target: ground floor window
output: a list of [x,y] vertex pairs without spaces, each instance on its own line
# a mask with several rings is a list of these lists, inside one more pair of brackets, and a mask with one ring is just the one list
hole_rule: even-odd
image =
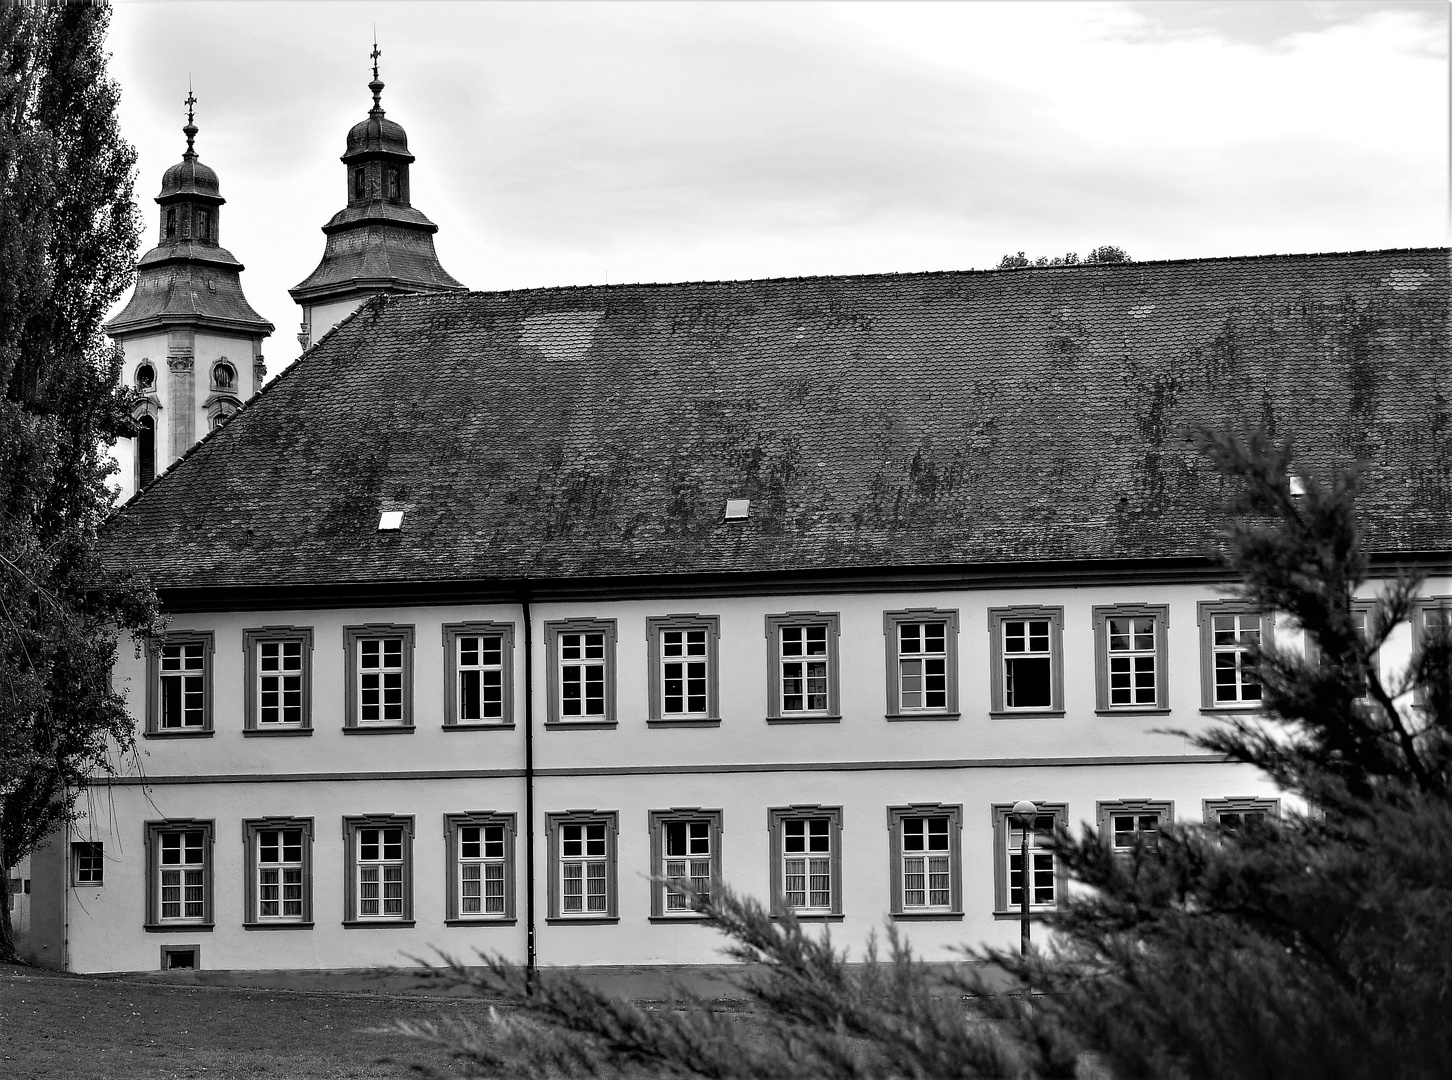
[[445,815],[445,839],[449,853],[447,889],[447,919],[451,924],[487,921],[512,921],[514,917],[514,881],[515,815],[481,811]]
[[344,835],[348,857],[348,870],[345,925],[412,925],[412,847],[414,828],[413,818],[388,815],[344,818]]
[[213,925],[213,845],[214,823],[191,818],[146,823],[146,844],[148,867],[147,928],[155,930]]
[[545,815],[551,871],[550,883],[550,918],[562,920],[617,919],[616,846],[618,815],[615,811],[571,811]]
[[246,925],[253,927],[312,926],[311,851],[313,832],[313,819],[282,817],[244,821],[244,834],[248,864],[246,911]]
[[782,914],[789,911],[799,918],[839,918],[843,911],[841,846],[842,808],[816,805],[797,805],[768,810],[774,913]]

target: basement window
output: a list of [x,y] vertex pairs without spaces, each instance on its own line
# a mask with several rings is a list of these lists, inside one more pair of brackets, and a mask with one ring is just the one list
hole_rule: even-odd
[[195,970],[199,968],[200,947],[196,945],[178,946],[168,945],[161,948],[161,970]]
[[724,517],[725,520],[746,520],[749,516],[750,499],[731,499],[726,501]]
[[378,531],[397,531],[401,529],[404,511],[398,510],[382,511],[379,521]]

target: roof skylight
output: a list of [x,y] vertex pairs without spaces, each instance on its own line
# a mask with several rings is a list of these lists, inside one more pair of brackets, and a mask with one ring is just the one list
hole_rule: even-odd
[[404,511],[398,510],[390,510],[381,512],[377,531],[397,531],[401,529]]
[[750,499],[727,499],[725,506],[724,520],[744,520],[749,517]]

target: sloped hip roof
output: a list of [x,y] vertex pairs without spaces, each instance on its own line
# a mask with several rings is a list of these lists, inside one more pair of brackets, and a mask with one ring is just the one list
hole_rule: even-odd
[[[1421,249],[1016,270],[574,288],[385,298],[366,305],[108,522],[102,542],[108,559],[137,564],[165,588],[331,582],[608,579],[655,575],[957,565],[1034,560],[1175,559],[1207,554],[1220,527],[1221,483],[1184,439],[1186,424],[1266,425],[1295,440],[1298,467],[1321,472],[1359,457],[1368,463],[1362,514],[1373,549],[1452,551],[1452,381],[1448,345],[1449,251]],[[751,499],[747,521],[723,521],[726,499]],[[400,531],[377,531],[383,509],[404,510]]]

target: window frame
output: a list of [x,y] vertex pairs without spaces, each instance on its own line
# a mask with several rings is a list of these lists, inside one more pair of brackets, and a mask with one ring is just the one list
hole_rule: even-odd
[[[1411,655],[1415,656],[1420,651],[1427,636],[1427,616],[1432,611],[1442,611],[1450,632],[1452,629],[1452,596],[1431,596],[1414,601],[1412,607],[1411,630]],[[1413,701],[1419,707],[1425,707],[1426,699],[1426,689],[1419,686],[1413,696]]]
[[[212,932],[215,923],[215,821],[208,819],[176,818],[145,822],[146,888],[146,914],[145,931],[151,933],[179,933]],[[202,832],[204,912],[200,919],[162,919],[161,914],[161,883],[163,836]]]
[[[72,841],[70,845],[71,859],[70,884],[76,888],[104,887],[105,882],[104,864],[105,860],[103,841]],[[82,858],[95,860],[94,870],[96,877],[92,880],[81,880]]]
[[[561,925],[584,925],[618,923],[618,811],[584,810],[569,810],[544,814],[548,856],[547,923]],[[606,845],[606,909],[604,913],[589,913],[567,914],[562,911],[562,859],[560,831],[562,826],[604,824]]]
[[723,810],[697,807],[675,807],[668,809],[648,810],[648,826],[650,839],[651,895],[650,921],[670,923],[705,920],[706,916],[694,908],[672,911],[667,908],[666,899],[669,888],[665,880],[665,848],[666,826],[670,824],[706,822],[708,826],[711,895],[718,895],[723,881],[721,842],[723,831]]
[[[309,929],[313,927],[313,893],[312,852],[314,833],[314,818],[282,817],[245,819],[242,824],[246,873],[244,892],[244,930],[284,930]],[[302,911],[298,918],[265,918],[260,915],[260,833],[273,830],[302,831],[301,871]]]
[[[1010,888],[1009,876],[1010,866],[1007,845],[1012,829],[1010,820],[1014,803],[996,803],[991,806],[993,844],[994,896],[994,920],[1016,920],[1021,918],[1021,908],[1009,906]],[[1044,913],[1057,910],[1059,901],[1065,894],[1069,876],[1062,860],[1056,858],[1054,870],[1055,890],[1055,902],[1051,905],[1030,904],[1030,920],[1040,918]],[[1068,803],[1035,800],[1039,816],[1053,816],[1056,829],[1068,827]]]
[[[1170,713],[1168,690],[1168,648],[1169,606],[1156,604],[1123,603],[1093,606],[1092,611],[1095,640],[1096,713],[1100,715],[1133,715]],[[1111,697],[1109,621],[1117,618],[1149,618],[1154,621],[1155,699],[1154,704],[1113,704]]]
[[1228,600],[1200,601],[1196,604],[1200,643],[1201,691],[1201,713],[1254,712],[1263,709],[1263,696],[1253,701],[1233,703],[1217,702],[1215,695],[1214,639],[1214,615],[1254,615],[1260,618],[1260,645],[1262,649],[1273,640],[1275,614],[1248,600]]
[[1242,796],[1230,796],[1217,798],[1202,799],[1202,820],[1206,826],[1219,826],[1219,814],[1229,812],[1263,812],[1268,817],[1280,818],[1280,799],[1276,797]]
[[[415,627],[411,624],[396,624],[374,623],[343,627],[343,643],[345,655],[345,695],[344,734],[412,733],[415,729],[414,694]],[[362,640],[402,638],[401,655],[402,719],[400,723],[360,721],[361,669],[359,651]]]
[[[376,814],[346,816],[342,820],[344,873],[344,918],[342,924],[345,928],[370,928],[411,927],[415,925],[413,909],[413,851],[415,820],[412,815]],[[401,828],[403,832],[402,866],[403,902],[401,916],[363,916],[359,914],[358,880],[358,833],[367,828]]]
[[[959,611],[955,609],[934,609],[908,609],[884,612],[886,719],[890,721],[935,720],[960,720],[958,656]],[[905,624],[936,623],[945,623],[944,644],[946,704],[943,708],[904,709],[901,704],[901,688],[900,667],[901,660],[900,627]]]
[[[215,632],[210,630],[169,630],[146,641],[147,683],[146,712],[146,727],[143,735],[147,738],[210,738],[214,735],[213,712],[213,688],[215,648]],[[202,644],[203,721],[200,727],[165,728],[161,726],[162,688],[162,651],[165,646]]]
[[[515,728],[514,711],[514,668],[515,624],[511,622],[485,621],[468,621],[443,624],[442,632],[445,661],[445,707],[443,728],[452,731],[475,730],[505,730]],[[463,720],[458,717],[459,693],[458,639],[463,636],[501,636],[501,716],[497,719]]]
[[[313,627],[270,626],[244,629],[243,634],[245,683],[243,737],[312,736],[312,669]],[[263,726],[260,720],[260,685],[261,667],[260,648],[263,643],[281,643],[295,641],[301,644],[301,720],[297,725],[279,721],[276,725]]]
[[1138,799],[1096,801],[1096,821],[1100,837],[1111,852],[1117,855],[1129,855],[1129,849],[1120,849],[1114,843],[1113,816],[1117,814],[1129,814],[1144,816],[1153,813],[1158,816],[1160,829],[1174,822],[1174,805],[1172,800]]
[[[818,723],[839,723],[841,719],[839,646],[840,630],[840,612],[789,612],[765,615],[765,634],[767,641],[767,724]],[[804,710],[786,713],[782,706],[782,677],[781,631],[786,628],[811,626],[826,625],[827,708],[824,712]]]
[[[706,727],[719,726],[721,722],[719,698],[719,653],[720,619],[718,615],[677,614],[646,618],[648,669],[648,727]],[[662,632],[669,630],[690,630],[703,628],[706,632],[706,688],[707,708],[704,715],[684,713],[667,715],[664,711],[664,692],[663,681],[665,658],[663,654]]]
[[[963,809],[961,804],[930,803],[916,803],[887,807],[887,824],[889,835],[889,862],[890,916],[896,921],[960,921],[963,917],[962,829]],[[946,819],[948,823],[949,892],[951,900],[946,907],[926,905],[910,908],[905,904],[905,821],[910,819]]]
[[839,806],[825,806],[818,804],[795,804],[790,806],[768,808],[767,815],[770,849],[771,914],[778,919],[784,917],[788,910],[785,900],[785,824],[789,821],[825,818],[829,821],[831,892],[831,903],[827,911],[789,909],[798,922],[835,922],[844,919],[842,856],[843,807]]
[[[483,810],[444,814],[446,926],[516,925],[517,921],[515,898],[516,886],[517,814],[510,812]],[[460,828],[475,827],[500,827],[504,828],[503,883],[504,912],[499,914],[463,914],[461,908],[459,867],[463,860],[459,852]]]
[[[990,643],[991,718],[1000,719],[1047,717],[1060,717],[1065,714],[1063,680],[1063,633],[1064,611],[1062,606],[1017,605],[1008,607],[990,608],[987,613]],[[1020,620],[1047,620],[1050,624],[1050,706],[1008,707],[1006,703],[1006,679],[1003,623]]]
[[[617,619],[588,617],[546,621],[543,626],[546,664],[547,702],[546,728],[564,729],[614,728],[617,724],[616,681]],[[604,633],[603,679],[604,683],[604,713],[597,718],[565,718],[562,713],[563,694],[560,638],[563,633]]]

